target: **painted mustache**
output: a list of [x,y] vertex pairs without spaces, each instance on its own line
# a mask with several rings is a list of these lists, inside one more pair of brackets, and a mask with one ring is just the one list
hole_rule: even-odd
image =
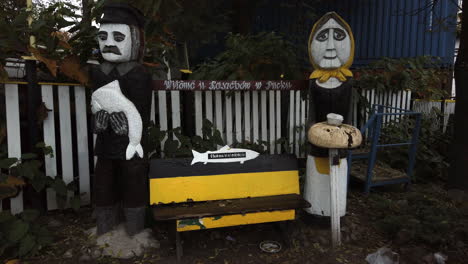
[[102,51],[102,53],[113,53],[118,55],[122,55],[118,47],[116,46],[105,46]]

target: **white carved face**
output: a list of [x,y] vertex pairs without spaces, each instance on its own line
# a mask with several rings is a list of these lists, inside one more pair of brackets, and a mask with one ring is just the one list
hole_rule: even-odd
[[346,30],[331,17],[327,22],[318,29],[313,37],[311,44],[311,50],[312,58],[316,64],[325,69],[332,69],[341,67],[349,60],[351,53],[351,42],[350,37]]
[[106,61],[113,62],[126,62],[131,60],[132,45],[131,34],[129,25],[123,24],[101,24],[98,34],[98,40],[101,53],[103,57]]

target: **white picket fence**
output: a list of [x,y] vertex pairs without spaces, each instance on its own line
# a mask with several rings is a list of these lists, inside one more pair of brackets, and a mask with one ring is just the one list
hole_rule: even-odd
[[[197,135],[202,135],[202,122],[206,117],[221,132],[226,143],[249,141],[253,142],[266,141],[269,153],[279,153],[281,150],[277,140],[284,137],[289,142],[290,152],[300,157],[305,157],[304,151],[301,147],[306,138],[304,129],[307,117],[308,105],[301,95],[301,91],[295,90],[286,91],[289,95],[289,104],[286,109],[282,109],[283,91],[256,91],[195,91],[195,129]],[[89,155],[92,150],[92,144],[88,144],[89,129],[88,124],[89,110],[86,95],[87,90],[82,86],[70,84],[40,83],[42,99],[48,109],[52,110],[44,121],[43,129],[44,135],[43,141],[54,150],[55,156],[45,158],[45,174],[52,177],[61,175],[67,184],[75,179],[79,182],[79,190],[83,204],[89,204],[91,196],[90,173],[94,164],[89,162]],[[181,126],[181,103],[179,91],[154,91],[152,101],[151,118],[155,123],[159,123],[161,130],[173,129]],[[7,121],[7,140],[9,157],[21,157],[21,148],[19,91],[25,83],[5,83],[5,101]],[[371,91],[362,93],[372,103],[379,103],[409,109],[411,92],[388,93],[382,94]],[[21,193],[10,201],[11,213],[17,213],[23,211],[23,194]],[[49,210],[57,209],[57,203],[54,190],[47,190],[47,206]],[[282,136],[281,125],[281,111],[287,111],[287,134]],[[357,125],[358,109],[355,105],[353,113],[353,124]],[[58,126],[59,137],[55,137],[56,126]],[[54,92],[57,98],[54,102]],[[77,131],[71,131],[74,126]],[[56,164],[59,159],[61,164]],[[56,146],[60,146],[59,152]]]
[[[455,100],[429,100],[431,101],[423,100],[414,100],[413,110],[424,113],[426,115],[433,115],[432,109],[435,108],[439,110],[443,116],[443,132],[445,132],[448,125],[450,115],[455,113]],[[434,120],[433,127],[437,129],[441,127],[440,121],[436,117]],[[442,110],[442,105],[444,106]]]

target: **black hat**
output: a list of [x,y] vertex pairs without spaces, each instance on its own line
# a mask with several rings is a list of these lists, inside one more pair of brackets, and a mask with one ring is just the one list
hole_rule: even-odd
[[111,23],[133,25],[137,26],[140,28],[144,28],[145,23],[145,19],[143,13],[139,10],[128,4],[122,3],[111,3],[103,5],[103,15],[99,22],[102,23]]

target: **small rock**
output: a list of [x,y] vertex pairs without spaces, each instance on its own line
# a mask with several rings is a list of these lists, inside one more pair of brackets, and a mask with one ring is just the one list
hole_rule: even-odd
[[48,224],[48,227],[52,228],[56,228],[62,226],[62,223],[60,221],[53,219],[52,219],[48,222],[47,226]]
[[395,239],[395,243],[399,245],[404,245],[408,243],[412,239],[412,235],[408,230],[404,229],[401,229],[397,234]]
[[467,200],[468,194],[467,194],[462,190],[454,189],[452,189],[448,191],[448,197],[452,200],[457,203],[462,203]]
[[408,206],[408,200],[399,200],[395,202],[397,203],[396,204],[400,207],[404,207]]
[[237,240],[231,236],[227,235],[229,236],[226,236],[226,240],[234,242]]
[[86,262],[91,260],[91,257],[87,254],[82,255],[79,259],[79,262]]
[[94,259],[96,259],[102,256],[102,250],[98,249],[94,249],[93,251],[92,249],[91,256]]
[[445,264],[445,263],[448,259],[448,257],[442,253],[440,252],[436,252],[438,253],[434,253],[434,257],[436,261],[437,264]]
[[70,249],[68,250],[63,254],[63,258],[72,258],[73,256],[73,251],[74,250]]
[[385,247],[381,247],[383,248],[379,248],[375,253],[370,254],[366,257],[366,261],[370,264],[398,264],[399,262],[399,254],[394,252],[390,249]]

